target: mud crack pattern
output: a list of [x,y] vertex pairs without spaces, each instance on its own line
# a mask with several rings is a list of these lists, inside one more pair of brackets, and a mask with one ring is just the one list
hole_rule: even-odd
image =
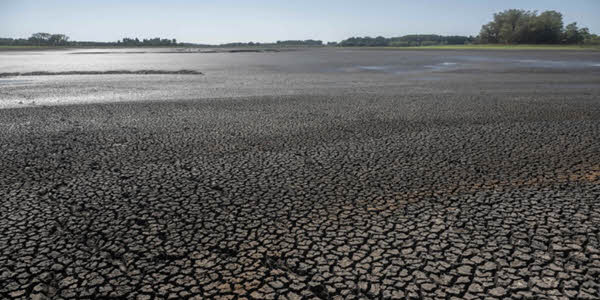
[[350,97],[270,97],[161,103],[107,104],[0,110],[0,298],[75,299],[94,297],[140,299],[478,299],[598,299],[600,295],[600,148],[600,105],[597,94],[539,93],[525,97],[508,92],[489,98],[468,90],[453,94],[422,94],[395,96],[367,94]]

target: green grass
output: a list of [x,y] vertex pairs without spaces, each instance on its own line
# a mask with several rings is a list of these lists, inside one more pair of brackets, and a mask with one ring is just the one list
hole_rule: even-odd
[[481,45],[448,45],[426,46],[404,47],[357,47],[360,48],[378,49],[391,50],[589,50],[600,51],[600,45],[508,45],[486,44]]
[[0,45],[0,51],[22,50],[38,50],[57,49],[62,49],[67,48],[69,47],[63,46],[18,46]]

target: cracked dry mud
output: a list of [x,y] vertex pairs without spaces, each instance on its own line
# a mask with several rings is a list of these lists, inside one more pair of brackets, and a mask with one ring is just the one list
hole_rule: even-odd
[[453,93],[421,93],[397,96],[368,93],[354,96],[290,96],[169,102],[97,104],[0,110],[0,298],[67,299],[94,297],[141,299],[183,298],[214,299],[419,299],[521,298],[526,299],[598,299],[600,295],[600,106],[597,89],[590,93],[549,89],[527,94],[507,91],[491,96],[467,89]]

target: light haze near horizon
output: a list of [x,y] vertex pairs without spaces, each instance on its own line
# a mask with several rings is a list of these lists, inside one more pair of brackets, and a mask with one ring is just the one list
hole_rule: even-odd
[[458,0],[448,1],[436,0],[408,1],[376,0],[368,1],[340,0],[318,1],[313,0],[293,1],[259,0],[252,1],[230,0],[132,0],[128,1],[108,0],[89,0],[85,1],[67,0],[0,0],[0,37],[25,38],[36,32],[64,33],[73,40],[84,41],[115,41],[125,37],[154,38],[175,38],[180,42],[215,44],[234,42],[273,42],[279,40],[316,39],[326,41],[338,41],[354,36],[380,36],[390,37],[413,34],[477,35],[482,25],[492,19],[493,13],[512,8],[541,11],[556,10],[563,14],[565,25],[577,20],[579,27],[588,27],[592,33],[600,34],[600,0],[536,0],[524,1]]

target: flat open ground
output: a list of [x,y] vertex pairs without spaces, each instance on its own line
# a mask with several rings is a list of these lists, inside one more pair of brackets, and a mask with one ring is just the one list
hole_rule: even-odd
[[[600,52],[576,51],[368,51],[348,49],[318,49],[272,53],[193,53],[140,49],[114,50],[0,52],[0,73],[55,72],[51,75],[0,78],[0,153],[0,298],[50,298],[121,297],[133,299],[167,298],[342,299],[377,298],[473,299],[477,298],[598,299],[600,295]],[[164,74],[63,75],[70,72],[165,70]],[[201,74],[170,74],[176,70],[194,70]]]

